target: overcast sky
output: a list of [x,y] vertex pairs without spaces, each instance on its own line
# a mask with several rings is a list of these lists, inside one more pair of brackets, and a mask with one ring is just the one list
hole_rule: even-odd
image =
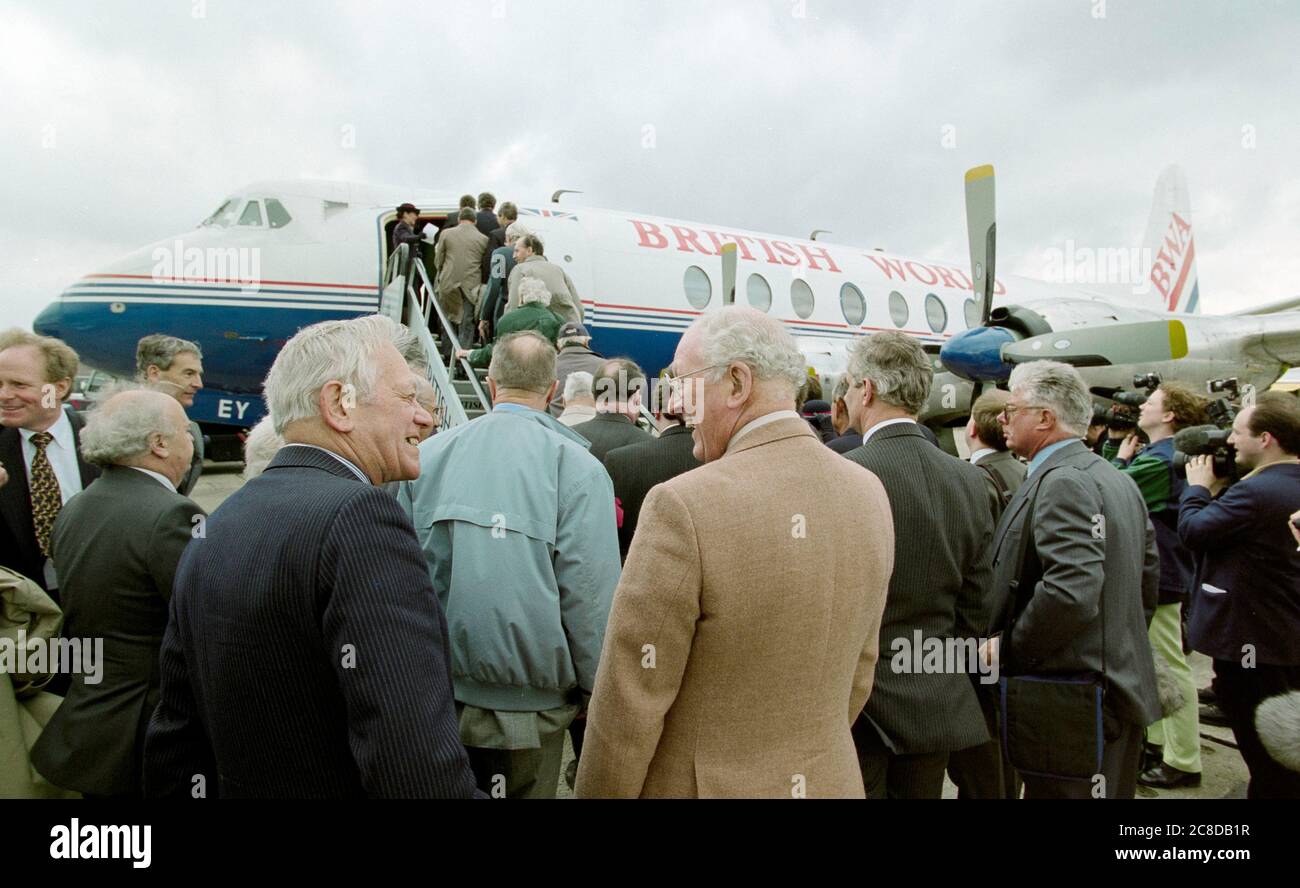
[[0,0],[0,276],[5,323],[25,325],[71,281],[132,248],[193,228],[235,187],[260,179],[309,176],[395,184],[451,192],[492,190],[501,198],[545,195],[560,186],[585,190],[578,203],[804,236],[815,227],[834,231],[826,240],[966,263],[962,176],[967,167],[991,161],[998,172],[999,271],[1041,275],[1052,248],[1140,246],[1156,177],[1169,162],[1182,165],[1190,184],[1203,310],[1214,314],[1300,293],[1300,64],[1300,6],[1285,2],[1135,2],[1131,0],[836,2],[821,0],[541,2],[537,0],[295,3],[260,0],[140,0],[98,3]]

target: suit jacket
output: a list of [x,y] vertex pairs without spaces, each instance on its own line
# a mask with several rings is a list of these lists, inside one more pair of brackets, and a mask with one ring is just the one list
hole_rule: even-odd
[[[439,302],[450,322],[461,323],[463,309],[473,311],[478,302],[480,269],[487,245],[487,237],[470,224],[459,224],[441,231],[435,249],[436,289]],[[468,307],[462,308],[467,301]]]
[[147,795],[189,797],[195,774],[205,775],[208,797],[470,796],[475,788],[453,707],[446,623],[410,521],[392,496],[362,481],[332,455],[304,445],[283,446],[264,472],[227,498],[206,522],[206,536],[188,546],[178,567],[161,657],[161,698],[148,730],[145,754]]
[[994,528],[979,470],[931,445],[916,423],[889,425],[873,433],[862,446],[844,456],[878,475],[888,495],[895,547],[894,566],[880,636],[882,654],[876,669],[875,690],[863,713],[893,751],[902,754],[954,751],[988,741],[989,735],[969,674],[974,665],[960,671],[918,672],[895,670],[890,661],[905,645],[909,664],[917,630],[923,637],[977,639],[986,636],[991,594],[990,542]]
[[519,287],[523,277],[535,277],[544,282],[552,296],[550,308],[566,321],[583,322],[583,308],[575,285],[565,270],[560,266],[550,262],[542,256],[534,255],[515,265],[508,275],[508,311],[519,306]]
[[836,453],[845,454],[861,446],[863,442],[861,434],[851,430],[845,434],[833,438],[826,443],[830,449]]
[[573,426],[573,430],[591,442],[590,452],[598,460],[603,462],[606,455],[614,449],[632,444],[642,443],[653,439],[651,435],[638,427],[623,414],[597,413],[592,420]]
[[876,518],[888,508],[884,490],[875,476],[828,450],[803,419],[776,420],[737,439],[724,457],[658,485],[650,492],[614,600],[591,705],[575,791],[579,797],[864,797],[864,789],[850,728],[871,691],[881,614],[892,562],[892,530]]
[[1024,481],[1027,473],[1027,465],[1022,462],[1009,450],[1004,450],[985,455],[973,464],[982,471],[989,498],[990,505],[995,523],[1000,516],[1004,505],[996,484],[989,472],[996,473],[1003,486],[1008,492],[1008,496],[1012,497]]
[[[0,428],[0,461],[5,467],[10,479],[0,490],[0,564],[34,581],[59,604],[60,600],[57,590],[52,592],[47,587],[44,575],[45,558],[41,553],[36,537],[32,517],[29,484],[19,428]],[[67,409],[77,444],[77,458],[83,490],[99,475],[99,469],[83,460],[79,447],[79,435],[85,420],[75,411]]]
[[613,482],[615,496],[620,502],[624,512],[624,521],[618,532],[621,557],[625,560],[636,530],[642,504],[651,488],[678,475],[703,465],[692,455],[694,443],[691,429],[680,425],[665,429],[658,438],[616,448],[607,452],[604,458],[604,465]]
[[[1141,495],[1132,480],[1088,449],[1081,440],[1075,440],[1050,455],[1020,487],[1000,519],[994,538],[995,628],[1002,633],[1000,655],[1003,675],[1055,673],[1106,672],[1108,709],[1125,722],[1145,726],[1161,717],[1147,627],[1158,603],[1159,567],[1154,531]],[[1042,575],[1029,594],[1024,610],[1017,615],[1009,584],[1020,574],[1020,552],[1030,500],[1036,495],[1032,538],[1042,565]],[[1102,654],[1104,610],[1105,670]]]
[[1290,515],[1300,503],[1300,465],[1276,463],[1234,484],[1213,501],[1206,487],[1190,486],[1184,491],[1178,521],[1179,537],[1196,557],[1196,580],[1192,588],[1188,635],[1194,648],[1217,659],[1240,659],[1244,643],[1253,645],[1258,663],[1300,667],[1300,555],[1286,526]]
[[490,237],[495,229],[501,228],[494,210],[479,210],[476,217],[475,227],[486,237]]
[[85,673],[74,676],[64,702],[32,750],[33,763],[52,783],[92,795],[141,795],[145,732],[159,696],[158,654],[167,621],[167,607],[178,562],[195,529],[194,517],[206,514],[198,505],[136,469],[112,465],[88,488],[70,499],[57,517],[52,534],[52,554],[60,581],[65,617],[63,635],[67,638],[104,638],[102,670],[97,683],[87,683]]
[[485,286],[489,283],[491,267],[491,257],[496,249],[505,246],[505,228],[498,226],[487,234],[488,240],[481,266],[481,281]]

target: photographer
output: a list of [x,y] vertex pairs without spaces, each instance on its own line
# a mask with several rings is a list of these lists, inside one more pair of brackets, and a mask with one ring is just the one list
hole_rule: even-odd
[[1197,558],[1197,573],[1191,596],[1189,638],[1194,648],[1214,658],[1214,688],[1251,775],[1247,798],[1300,798],[1300,773],[1287,770],[1269,757],[1255,729],[1254,710],[1263,699],[1300,688],[1300,554],[1285,527],[1300,495],[1300,405],[1288,396],[1268,392],[1237,415],[1229,442],[1236,448],[1236,462],[1244,477],[1212,501],[1225,482],[1216,477],[1211,456],[1197,456],[1187,459],[1187,488],[1183,495],[1178,525],[1180,539]]
[[1182,648],[1181,609],[1195,574],[1192,557],[1178,539],[1179,504],[1186,484],[1174,473],[1174,436],[1177,430],[1206,423],[1206,400],[1184,384],[1166,382],[1159,385],[1140,408],[1136,424],[1151,442],[1138,456],[1138,435],[1129,435],[1119,447],[1117,458],[1111,461],[1133,479],[1142,494],[1154,527],[1160,563],[1159,604],[1149,627],[1149,637],[1153,650],[1162,656],[1183,691],[1185,703],[1177,712],[1147,728],[1146,743],[1160,750],[1161,760],[1138,775],[1139,784],[1164,789],[1200,786],[1201,768],[1198,708],[1195,682]]

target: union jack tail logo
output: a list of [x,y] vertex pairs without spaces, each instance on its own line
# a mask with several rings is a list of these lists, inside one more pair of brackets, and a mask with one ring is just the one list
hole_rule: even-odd
[[531,208],[519,207],[518,212],[522,215],[562,219],[566,219],[574,221],[578,221],[577,214],[573,213],[541,208]]

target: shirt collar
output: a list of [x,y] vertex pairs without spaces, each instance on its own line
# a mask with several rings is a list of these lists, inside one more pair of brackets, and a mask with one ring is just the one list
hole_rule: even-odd
[[1077,438],[1067,438],[1045,447],[1038,451],[1029,463],[1027,471],[1027,477],[1032,474],[1054,453],[1066,446],[1078,440]]
[[780,420],[793,418],[803,420],[799,413],[793,410],[779,410],[760,416],[743,425],[731,438],[724,453],[730,452],[735,443],[744,435],[770,423]]
[[1263,466],[1258,467],[1242,477],[1242,480],[1252,477],[1274,466],[1281,465],[1300,465],[1300,457],[1276,461]]
[[987,455],[993,454],[997,452],[994,448],[981,448],[971,453],[969,457],[969,461],[974,464]]
[[[68,413],[66,409],[62,409],[56,422],[45,431],[52,435],[53,441],[63,448],[71,452],[75,452],[74,436],[72,427]],[[32,436],[38,432],[24,428],[19,430],[24,442],[29,443]]]
[[297,442],[292,442],[292,446],[308,447],[320,451],[329,455],[340,462],[352,471],[360,480],[369,485],[371,481],[357,466],[347,459],[332,451],[316,445]]
[[506,402],[493,405],[493,412],[526,413],[534,413],[539,412],[525,405]]
[[878,423],[863,433],[863,442],[864,444],[879,430],[892,425],[907,423],[917,424],[914,419],[906,417],[901,417],[882,421]]
[[177,492],[177,488],[170,479],[158,472],[148,469],[136,466],[127,466],[130,468],[147,475],[153,478],[173,492]]

